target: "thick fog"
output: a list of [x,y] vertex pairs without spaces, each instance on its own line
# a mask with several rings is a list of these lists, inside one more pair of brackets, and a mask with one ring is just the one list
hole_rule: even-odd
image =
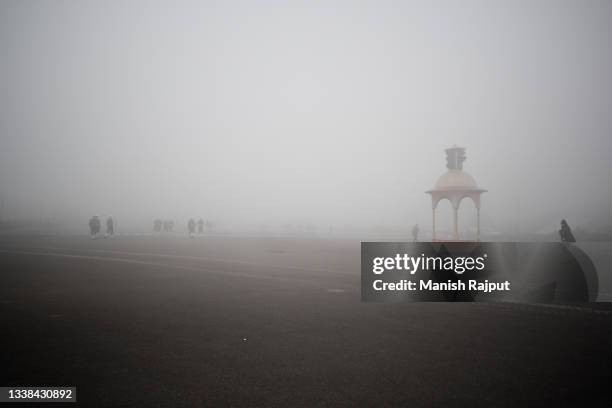
[[[150,229],[154,217],[172,217],[181,226],[191,216],[245,229],[303,223],[325,231],[329,228],[410,228],[417,222],[425,232],[431,226],[431,200],[425,193],[446,170],[444,149],[455,144],[468,148],[464,168],[486,189],[481,206],[484,231],[553,231],[561,218],[588,229],[611,224],[612,191],[612,2],[606,1],[287,1],[162,1],[2,1],[0,5],[0,187],[3,219],[50,219],[84,227],[92,214],[113,215],[119,226]],[[474,207],[466,202],[465,219],[468,224]],[[439,209],[450,214],[450,204]]]

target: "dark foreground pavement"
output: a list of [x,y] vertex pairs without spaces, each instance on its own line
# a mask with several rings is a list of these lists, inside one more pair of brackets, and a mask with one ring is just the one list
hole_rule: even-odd
[[77,386],[78,406],[95,407],[138,406],[369,406],[607,406],[611,403],[612,315],[605,310],[502,304],[361,304],[359,284],[359,242],[221,238],[188,239],[184,238],[127,237],[93,241],[78,237],[0,237],[0,386]]

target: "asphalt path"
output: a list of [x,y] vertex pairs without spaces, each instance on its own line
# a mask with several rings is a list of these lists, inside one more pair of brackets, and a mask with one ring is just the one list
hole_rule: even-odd
[[609,406],[612,401],[609,385],[612,363],[612,312],[606,309],[572,305],[411,303],[407,304],[369,304],[360,302],[359,242],[293,239],[209,237],[199,238],[146,236],[91,240],[87,237],[35,236],[0,236],[0,306],[1,386],[77,386],[78,406],[97,407],[126,406],[306,406],[533,406],[540,405]]

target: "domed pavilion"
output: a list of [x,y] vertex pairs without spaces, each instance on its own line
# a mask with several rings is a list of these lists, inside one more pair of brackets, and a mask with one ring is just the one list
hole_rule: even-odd
[[465,152],[465,148],[454,146],[445,150],[447,157],[447,165],[448,171],[439,177],[433,188],[425,192],[431,195],[432,203],[432,240],[436,241],[436,208],[441,200],[446,199],[450,201],[454,212],[454,217],[453,240],[460,240],[460,236],[458,226],[458,212],[461,201],[465,198],[469,198],[474,202],[476,209],[476,240],[480,241],[480,220],[481,194],[488,191],[479,187],[473,177],[463,170],[463,163],[466,159]]

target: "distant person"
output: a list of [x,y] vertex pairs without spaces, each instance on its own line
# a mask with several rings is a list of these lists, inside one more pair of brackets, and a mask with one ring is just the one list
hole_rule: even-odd
[[89,221],[90,234],[92,239],[96,239],[95,238],[99,232],[101,227],[101,224],[98,216],[94,215]]
[[188,228],[189,236],[192,237],[195,233],[196,222],[195,221],[192,217],[188,222]]
[[561,228],[559,231],[560,238],[562,242],[576,242],[575,238],[571,230],[571,229],[565,219],[564,218],[561,222]]
[[111,215],[110,217],[110,214],[106,221],[106,235],[109,236],[113,236],[114,234],[114,221]]
[[94,223],[95,235],[99,234],[101,229],[101,223],[100,219],[96,214],[94,217]]
[[154,222],[154,232],[160,232],[162,228],[162,220],[160,219],[155,219]]
[[88,224],[89,226],[90,231],[90,235],[92,238],[93,239],[95,235],[95,223],[93,215],[89,220]]
[[413,243],[418,241],[418,235],[420,230],[418,224],[415,224],[412,230]]
[[201,218],[200,218],[197,223],[198,228],[198,232],[199,234],[203,234],[204,232],[204,224],[205,224],[203,219]]

